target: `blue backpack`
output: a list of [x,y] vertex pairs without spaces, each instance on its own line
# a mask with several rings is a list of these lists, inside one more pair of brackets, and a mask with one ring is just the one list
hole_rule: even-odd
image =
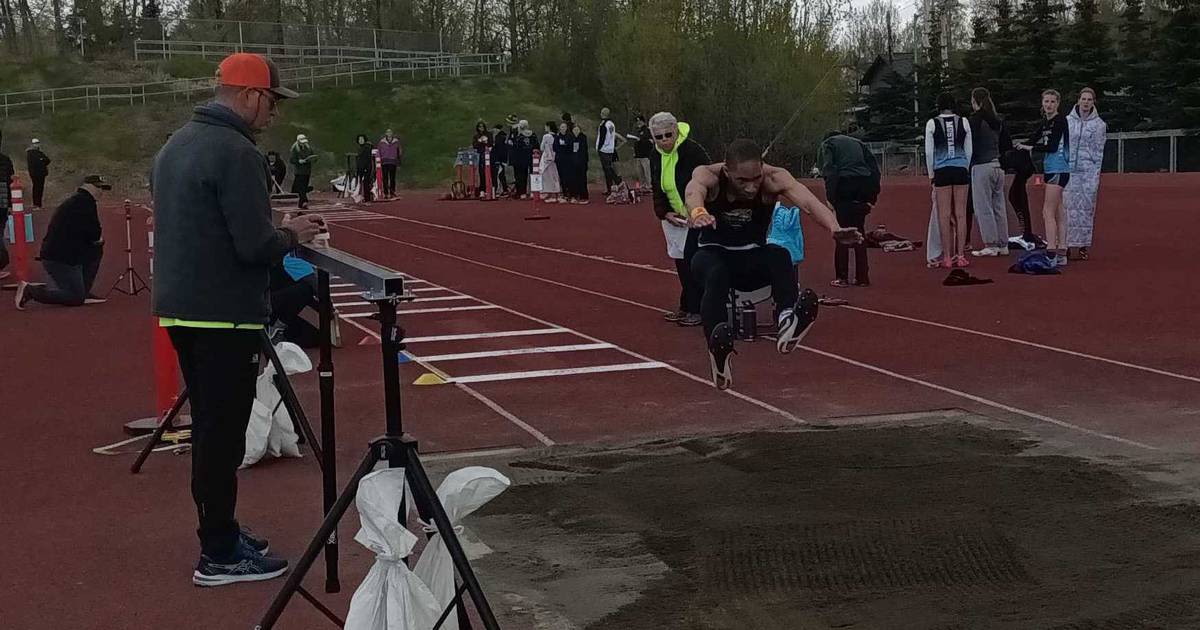
[[1050,257],[1045,250],[1033,250],[1021,254],[1017,262],[1010,267],[1009,272],[1034,275],[1053,275],[1062,273],[1056,267]]

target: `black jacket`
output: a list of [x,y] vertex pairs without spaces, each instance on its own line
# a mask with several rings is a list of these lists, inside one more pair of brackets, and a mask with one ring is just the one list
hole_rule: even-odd
[[153,293],[153,313],[161,317],[239,324],[267,324],[269,319],[268,285],[270,269],[298,244],[295,232],[274,227],[269,198],[269,174],[265,156],[256,148],[252,132],[233,111],[214,102],[196,107],[193,119],[173,134],[155,158],[151,178],[155,218],[156,254]]
[[510,159],[510,142],[511,136],[506,132],[502,130],[495,134],[493,138],[494,146],[492,152],[492,159],[493,163],[507,163]]
[[654,150],[651,131],[648,126],[642,126],[637,133],[637,139],[634,145],[634,155],[635,159],[648,159],[652,158],[654,154]]
[[0,222],[6,221],[10,208],[9,188],[11,179],[15,172],[13,164],[11,160],[7,155],[0,153]]
[[38,148],[32,148],[27,150],[27,170],[31,177],[44,177],[48,175],[48,166],[52,161]]
[[359,146],[356,155],[356,170],[360,172],[373,172],[374,168],[374,157],[372,153],[373,145],[368,142]]
[[[682,198],[694,171],[697,167],[711,164],[711,159],[704,147],[694,140],[687,138],[676,148],[679,156],[675,169],[675,183]],[[662,155],[655,151],[650,160],[653,188],[653,206],[655,214],[661,221],[672,211],[667,195],[661,188],[662,168]]]
[[96,200],[85,190],[79,189],[58,206],[46,230],[40,253],[41,259],[72,265],[80,265],[99,255],[102,231],[99,219]]
[[529,170],[532,165],[532,158],[534,147],[535,137],[531,135],[527,137],[519,133],[511,141],[511,151],[508,157],[510,162],[514,167]]

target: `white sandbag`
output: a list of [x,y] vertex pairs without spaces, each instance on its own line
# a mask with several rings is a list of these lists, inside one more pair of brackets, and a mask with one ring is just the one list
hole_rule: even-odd
[[662,226],[667,246],[667,253],[669,257],[675,260],[681,260],[685,258],[685,250],[688,233],[688,228],[683,226],[677,226],[665,220],[661,220]]
[[356,505],[360,514],[361,526],[354,539],[376,555],[376,561],[352,597],[345,625],[345,630],[431,630],[443,610],[425,583],[406,567],[403,559],[409,555],[419,539],[397,519],[402,502],[411,507],[412,500],[404,501],[407,490],[404,469],[393,468],[376,471],[364,477],[359,486],[356,497]]
[[[451,472],[438,488],[437,495],[456,531],[461,532],[460,521],[500,494],[511,485],[510,480],[494,469],[483,467],[468,467]],[[436,597],[436,603],[444,609],[453,599],[456,588],[453,561],[441,536],[435,533],[430,539],[413,570],[424,582]],[[443,630],[458,630],[457,617],[452,613],[443,624]],[[424,524],[428,533],[436,532],[436,528],[431,524]]]
[[[246,447],[242,467],[252,466],[266,456],[279,457],[301,457],[298,445],[298,436],[294,430],[292,420],[273,381],[275,370],[273,364],[268,361],[264,370],[256,381],[256,395],[246,433]],[[290,375],[312,371],[312,363],[306,353],[297,345],[283,341],[274,347],[286,374]]]

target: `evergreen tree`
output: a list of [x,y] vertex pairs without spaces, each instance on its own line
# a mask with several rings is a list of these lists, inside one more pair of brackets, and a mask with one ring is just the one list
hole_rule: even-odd
[[991,63],[991,52],[989,42],[991,37],[986,16],[976,13],[972,18],[972,36],[970,48],[963,53],[961,67],[954,75],[954,83],[958,92],[969,98],[970,90],[982,86],[994,91],[997,76]]
[[[1020,118],[1013,115],[1022,107],[1028,107],[1027,101],[1030,90],[1029,68],[1020,56],[1021,46],[1017,32],[1012,0],[995,0],[995,27],[988,39],[987,49],[992,79],[991,86],[993,99],[999,111],[1009,119]],[[1010,121],[1010,126],[1014,131],[1022,129],[1023,125],[1018,120],[1015,125]]]
[[1103,98],[1106,92],[1111,90],[1115,81],[1115,57],[1108,34],[1108,26],[1099,21],[1099,9],[1098,0],[1075,0],[1075,19],[1068,30],[1067,39],[1069,43],[1065,51],[1065,63],[1060,84],[1073,94],[1083,87],[1090,86]]
[[1155,82],[1154,75],[1157,68],[1152,55],[1150,23],[1145,18],[1143,0],[1126,0],[1121,16],[1120,31],[1120,55],[1117,66],[1116,87],[1124,93],[1118,99],[1112,115],[1114,130],[1129,130],[1150,128],[1149,120],[1158,111],[1155,105]]
[[1018,92],[1006,95],[1006,108],[1013,128],[1024,132],[1035,126],[1040,118],[1041,91],[1050,88],[1062,89],[1054,84],[1058,74],[1055,64],[1059,63],[1061,48],[1059,16],[1063,5],[1057,0],[1026,0],[1021,6],[1021,12],[1016,21],[1016,36],[1014,57],[1020,65],[1022,82]]
[[1168,15],[1160,37],[1156,38],[1159,43],[1159,49],[1156,59],[1160,76],[1159,83],[1162,88],[1159,93],[1171,95],[1170,103],[1164,105],[1164,109],[1151,117],[1163,127],[1191,127],[1200,126],[1200,30],[1200,9],[1193,0],[1167,0]]
[[865,130],[865,139],[872,141],[892,141],[905,142],[912,141],[921,135],[921,131],[914,108],[915,86],[911,76],[907,76],[890,69],[881,80],[879,87],[866,96],[863,102],[865,108],[861,111],[859,119],[860,128]]
[[945,15],[940,2],[933,2],[926,20],[926,45],[924,49],[924,59],[917,66],[917,91],[921,120],[927,119],[936,115],[936,98],[950,87],[947,75],[947,65],[944,57],[943,22]]

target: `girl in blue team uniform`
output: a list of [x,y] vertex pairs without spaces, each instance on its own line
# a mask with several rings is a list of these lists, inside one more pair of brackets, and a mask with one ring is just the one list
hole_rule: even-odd
[[965,254],[966,244],[966,214],[967,192],[971,182],[969,167],[972,155],[972,137],[970,125],[955,113],[956,101],[950,93],[943,93],[937,98],[938,116],[928,121],[925,133],[925,148],[928,174],[935,191],[940,240],[943,245],[943,254],[940,260],[930,265],[946,268],[968,266],[969,262]]
[[1069,181],[1071,172],[1069,128],[1067,118],[1059,113],[1060,95],[1056,90],[1048,89],[1042,93],[1042,106],[1043,120],[1031,139],[1034,144],[1020,144],[1017,148],[1045,155],[1044,161],[1045,197],[1043,211],[1046,233],[1047,251],[1053,254],[1056,267],[1067,265],[1066,248],[1066,234],[1067,224],[1063,202],[1063,192]]

